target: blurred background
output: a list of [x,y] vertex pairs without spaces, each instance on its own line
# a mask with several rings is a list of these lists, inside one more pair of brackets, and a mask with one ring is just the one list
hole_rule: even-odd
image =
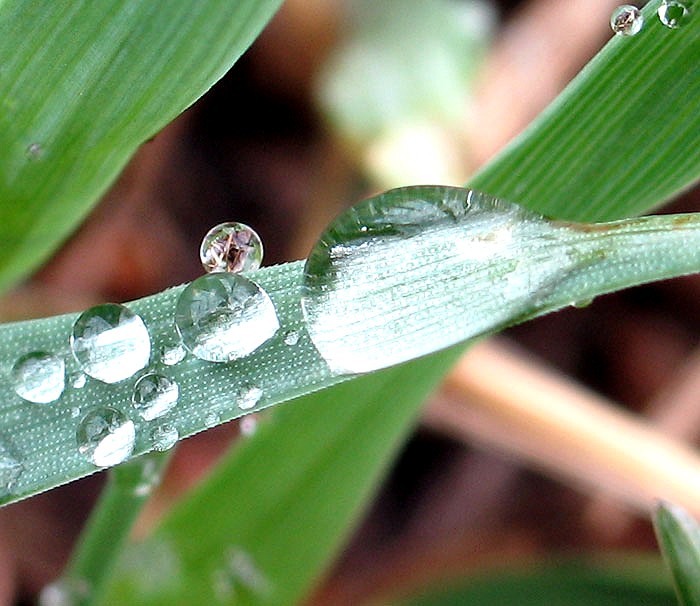
[[[76,311],[98,301],[128,301],[195,278],[202,273],[197,252],[203,234],[219,221],[236,220],[252,225],[264,239],[266,265],[304,258],[323,228],[340,210],[377,191],[400,185],[435,183],[459,185],[525,127],[612,35],[608,19],[617,2],[606,0],[289,0],[250,50],[208,94],[142,148],[81,229],[37,275],[0,302],[2,320]],[[693,443],[699,434],[700,352],[697,348],[699,278],[693,276],[604,297],[583,309],[569,309],[509,330],[455,371],[427,406],[425,415],[349,545],[313,598],[313,604],[359,604],[507,562],[533,561],[552,554],[574,554],[603,549],[656,549],[647,511],[655,478],[623,482],[600,461],[565,452],[557,428],[529,431],[526,421],[507,426],[479,405],[480,398],[523,399],[516,382],[537,378],[537,393],[566,393],[593,406],[634,411],[677,440]],[[27,600],[59,573],[104,479],[99,474],[0,511],[0,603],[12,604],[17,594]],[[136,530],[143,533],[169,503],[200,478],[241,431],[237,423],[231,423],[182,442],[163,487]],[[488,367],[508,380],[509,394],[481,394],[469,369]],[[690,191],[664,211],[698,210],[697,194]],[[606,413],[590,422],[607,424]]]

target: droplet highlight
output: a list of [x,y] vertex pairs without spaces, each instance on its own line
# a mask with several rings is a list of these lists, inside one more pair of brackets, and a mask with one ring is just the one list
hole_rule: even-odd
[[263,254],[263,247],[261,239],[253,229],[243,223],[233,222],[227,222],[218,225],[211,229],[204,237],[200,247],[200,259],[204,268],[208,273],[215,272],[227,272],[236,273],[255,270],[259,268],[262,262]]
[[274,336],[280,327],[275,308],[269,296],[258,284],[238,274],[222,273],[212,273],[201,277],[191,283],[182,292],[175,309],[175,324],[184,345],[197,358],[213,362],[229,362],[249,355]]
[[125,414],[118,410],[110,407],[100,407],[86,414],[77,426],[76,437],[79,451],[89,462],[98,467],[105,467],[119,464],[128,458],[133,451],[135,440],[135,425]]
[[170,424],[162,424],[153,429],[150,436],[153,444],[153,449],[157,451],[166,451],[170,449],[175,445],[179,438],[179,433],[176,427]]
[[78,317],[73,327],[70,342],[74,357],[86,374],[105,383],[117,383],[130,377],[149,364],[151,345],[149,333],[142,319],[126,307],[119,304],[107,303],[90,308]]
[[611,16],[610,23],[612,29],[615,34],[622,36],[633,36],[639,33],[643,27],[644,19],[640,10],[636,6],[626,4],[618,7],[614,10]]
[[146,421],[150,421],[165,415],[176,405],[179,395],[179,386],[174,380],[164,375],[156,373],[148,373],[138,379],[135,384],[132,399],[133,406],[140,416]]
[[671,29],[678,29],[684,26],[690,20],[692,9],[688,2],[684,2],[679,0],[665,0],[659,7],[657,11],[659,19],[663,25]]
[[19,358],[12,368],[12,381],[15,392],[24,400],[34,403],[45,404],[54,402],[59,399],[65,388],[65,364],[62,358],[47,352],[35,351],[26,354]]

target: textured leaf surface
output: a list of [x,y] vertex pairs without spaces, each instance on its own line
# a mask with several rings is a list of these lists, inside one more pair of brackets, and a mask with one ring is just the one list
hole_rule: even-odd
[[678,506],[662,502],[655,511],[654,522],[657,537],[664,557],[671,571],[678,600],[682,606],[700,606],[700,527],[690,514]]
[[6,0],[0,3],[0,212],[0,288],[7,288],[46,258],[87,213],[141,143],[147,140],[199,97],[224,74],[250,44],[280,4],[282,0],[165,0],[157,3],[126,0]]

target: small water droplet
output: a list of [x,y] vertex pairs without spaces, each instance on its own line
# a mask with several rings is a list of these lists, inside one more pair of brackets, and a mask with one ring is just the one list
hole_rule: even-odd
[[24,466],[16,452],[14,446],[8,438],[4,436],[0,438],[0,496],[4,497],[11,493],[17,480],[24,470]]
[[261,239],[255,231],[245,224],[234,222],[228,222],[217,225],[206,234],[200,246],[200,259],[206,272],[229,272],[236,273],[255,270],[260,267],[263,256],[263,247]]
[[76,436],[79,452],[89,461],[96,466],[103,467],[114,465],[122,462],[129,457],[133,450],[135,441],[135,427],[133,422],[123,413],[116,409],[108,407],[100,407],[88,413],[80,422],[76,432]]
[[151,439],[153,442],[153,449],[159,451],[164,451],[168,450],[174,446],[179,438],[179,432],[172,424],[163,424],[154,428],[151,433]]
[[36,351],[24,355],[18,359],[12,369],[12,379],[15,392],[23,399],[30,402],[44,404],[53,402],[59,399],[65,388],[65,364],[62,358],[46,352]]
[[220,420],[220,415],[215,412],[210,412],[205,415],[204,422],[206,427],[211,428],[219,424]]
[[179,386],[173,379],[157,373],[148,373],[139,378],[135,384],[132,399],[135,409],[144,420],[150,421],[166,414],[176,405],[179,395]]
[[258,404],[263,395],[263,391],[260,387],[253,385],[244,385],[239,390],[237,400],[238,407],[243,410],[248,410],[252,408],[257,404]]
[[284,343],[289,346],[294,346],[298,344],[300,337],[299,333],[294,330],[290,330],[285,333],[284,338]]
[[78,407],[72,407],[70,411],[71,416],[72,418],[76,418],[79,416],[80,416],[81,409]]
[[164,346],[161,348],[160,357],[162,364],[169,366],[173,366],[181,362],[186,356],[187,352],[182,343],[177,343],[179,344],[168,346]]
[[27,157],[32,160],[36,160],[40,159],[43,155],[43,148],[38,142],[34,142],[27,146],[26,153]]
[[581,309],[589,306],[593,303],[594,299],[592,298],[588,298],[586,299],[582,299],[575,301],[574,300],[571,304],[573,307]]
[[90,308],[78,317],[73,327],[70,343],[74,357],[87,375],[105,383],[115,383],[129,378],[149,364],[151,344],[149,333],[142,319],[123,305],[108,303]]
[[198,358],[213,362],[228,362],[248,355],[274,336],[279,328],[279,321],[273,304],[266,292],[257,284],[238,274],[222,273],[213,273],[201,277],[189,284],[182,292],[176,306],[175,317],[176,327],[186,348]]
[[72,387],[76,389],[82,389],[86,385],[87,379],[87,375],[81,371],[77,371],[70,374],[69,378],[69,382]]
[[90,593],[89,584],[84,580],[68,578],[62,578],[47,585],[42,589],[38,597],[38,606],[76,606],[88,598]]
[[618,7],[614,10],[611,16],[610,23],[612,29],[615,34],[623,36],[633,36],[640,32],[643,26],[644,19],[640,10],[634,6],[625,4]]
[[671,29],[678,29],[685,25],[690,20],[691,14],[691,8],[687,2],[676,0],[664,0],[658,9],[657,14],[662,24]]
[[239,424],[239,429],[241,434],[249,437],[255,434],[257,430],[259,423],[258,415],[254,414],[249,414],[241,418]]

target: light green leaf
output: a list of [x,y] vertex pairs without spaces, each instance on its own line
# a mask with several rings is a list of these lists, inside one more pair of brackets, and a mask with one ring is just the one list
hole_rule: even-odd
[[665,560],[671,571],[678,600],[682,606],[700,606],[700,527],[690,514],[680,507],[672,504],[661,502],[655,511],[654,520],[655,531]]
[[283,0],[165,0],[157,2],[137,2],[129,0],[5,0],[0,3],[0,221],[0,288],[5,289],[37,267],[75,228],[114,179],[140,144],[150,138],[192,103],[221,77],[255,38]]

